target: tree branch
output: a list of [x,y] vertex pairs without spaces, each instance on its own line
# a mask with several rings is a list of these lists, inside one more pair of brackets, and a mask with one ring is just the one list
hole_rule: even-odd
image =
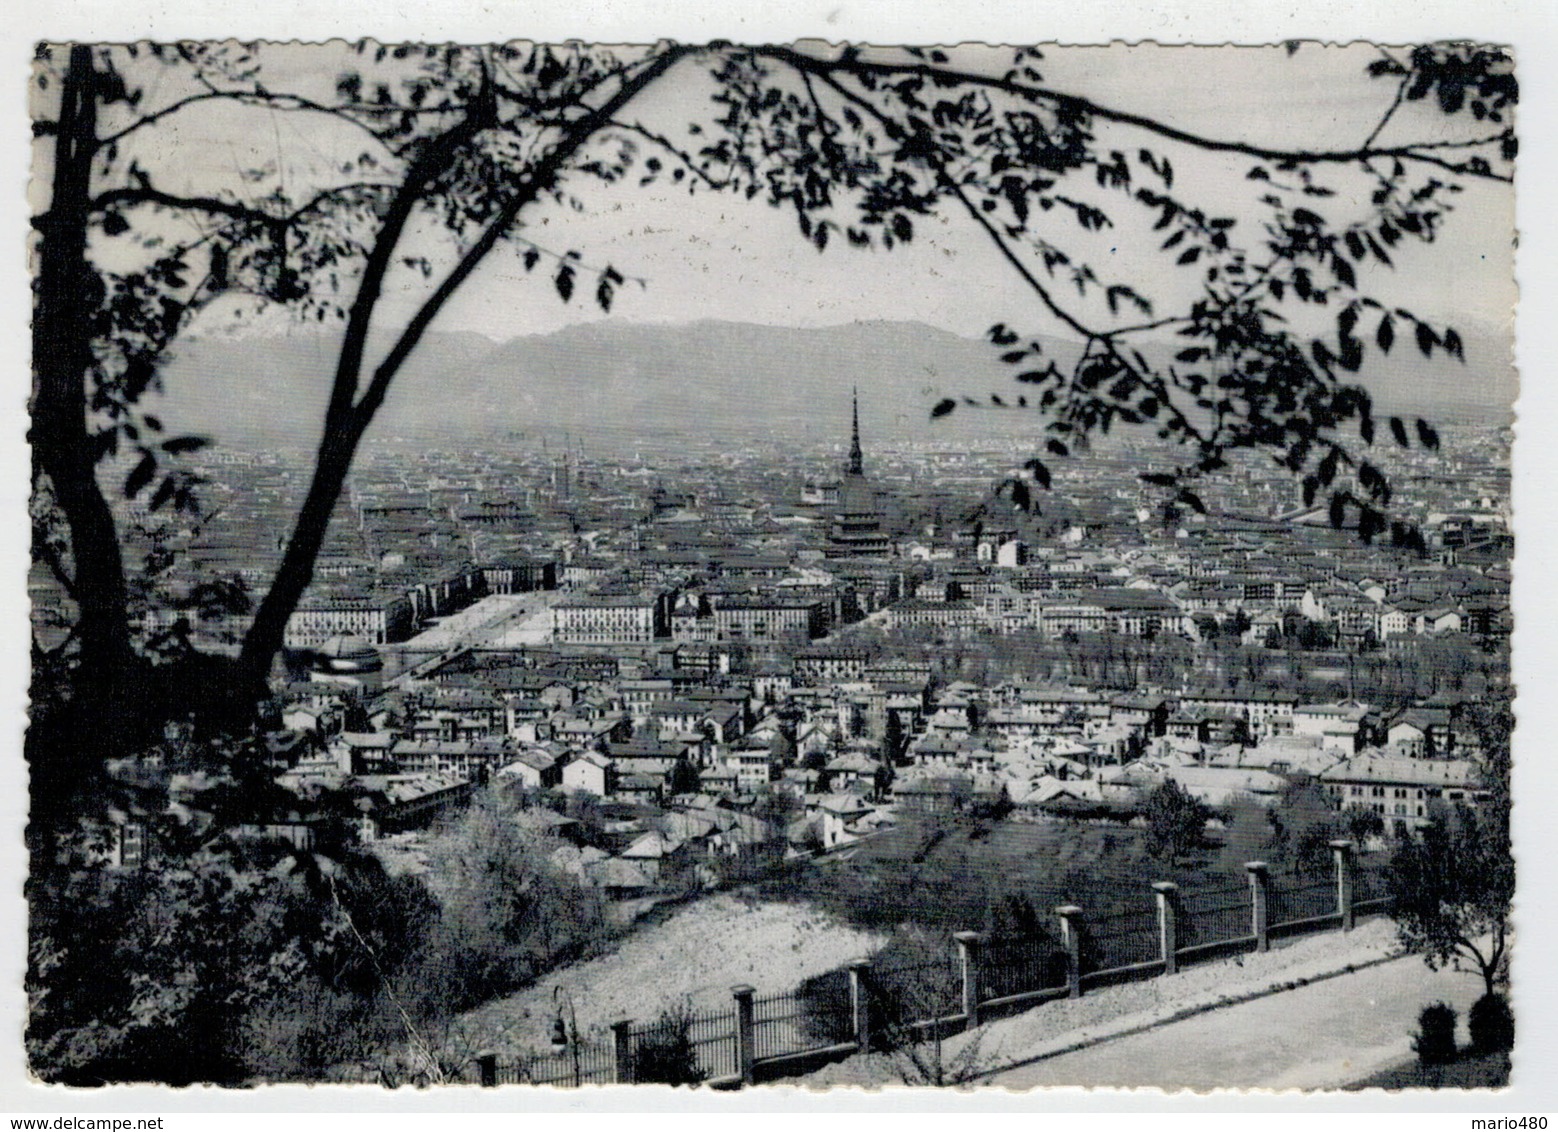
[[717,181],[711,177],[694,162],[692,156],[679,148],[667,138],[651,130],[639,123],[629,123],[614,119],[607,125],[641,136],[660,147],[680,161],[690,172],[702,180],[713,189],[722,190],[729,187],[728,182]]
[[272,213],[235,202],[211,197],[186,197],[156,189],[149,186],[108,190],[93,198],[92,211],[101,212],[116,206],[146,204],[182,210],[205,212],[269,226],[283,225],[294,222],[332,198],[363,190],[380,191],[394,190],[398,186],[385,182],[353,182],[320,191],[289,213]]
[[314,559],[322,542],[358,443],[383,400],[394,377],[440,311],[512,225],[521,210],[549,185],[586,140],[676,62],[700,48],[671,46],[621,86],[616,94],[573,126],[563,139],[546,150],[523,184],[410,321],[376,369],[360,401],[355,395],[369,328],[395,248],[411,214],[427,188],[467,139],[491,124],[478,109],[422,153],[391,205],[364,269],[350,314],[315,470],[280,565],[243,642],[240,661],[247,681],[259,688],[283,641],[287,621],[312,578]]
[[70,597],[74,599],[77,595],[76,581],[65,568],[56,548],[50,542],[35,540],[34,550],[36,555],[49,569],[52,575]]
[[[1134,365],[1120,350],[1109,334],[1093,331],[1060,305],[1045,286],[1010,246],[1008,242],[950,174],[934,150],[926,147],[924,159],[931,167],[942,187],[954,196],[985,233],[1001,255],[1038,296],[1047,309],[1065,325],[1085,340],[1087,350],[1095,342],[1102,346],[1122,369],[1134,376],[1144,389],[1155,394],[1164,408],[1187,434],[1205,448],[1212,442],[1184,413],[1173,399],[1161,378]],[[904,128],[886,116],[877,106],[841,85],[831,75],[823,74],[819,79],[842,97],[865,110],[892,136],[900,135]]]
[[1362,148],[1367,149],[1376,141],[1402,103],[1410,80],[1409,76],[1402,79],[1398,85],[1395,96],[1391,104],[1365,140]]
[[584,143],[600,129],[613,122],[614,115],[694,48],[676,46],[667,50],[641,72],[625,82],[610,99],[571,126],[566,136],[549,148],[528,173],[529,183],[523,184],[410,321],[377,370],[353,414],[358,435],[364,430],[383,400],[390,382],[445,304],[492,250],[518,217],[519,213],[553,182],[560,171]]
[[221,90],[213,87],[204,93],[187,96],[140,118],[116,132],[100,137],[93,148],[102,149],[114,144],[146,127],[196,104],[217,100],[227,100],[250,106],[325,114],[350,124],[368,135],[386,149],[392,148],[371,126],[352,115],[351,110],[370,113],[390,112],[399,113],[459,113],[459,107],[420,108],[393,106],[330,106],[293,94],[264,94],[254,91]]
[[1395,158],[1427,163],[1462,175],[1509,183],[1513,177],[1459,166],[1422,151],[1483,147],[1512,138],[1510,128],[1486,137],[1460,142],[1429,142],[1378,148],[1363,147],[1347,150],[1283,150],[1242,142],[1204,137],[1150,117],[1109,107],[1084,97],[1046,88],[1029,86],[1007,79],[924,64],[896,64],[867,62],[851,52],[836,60],[821,59],[787,47],[752,47],[755,55],[781,60],[802,72],[823,76],[838,71],[896,77],[918,76],[938,85],[970,85],[999,90],[1028,101],[1042,101],[1087,116],[1145,130],[1164,138],[1207,151],[1234,153],[1278,164],[1351,164],[1371,158]]
[[99,194],[93,200],[91,206],[94,213],[104,212],[116,206],[152,205],[181,210],[204,212],[259,224],[272,225],[282,222],[282,217],[236,202],[214,197],[185,197],[148,187],[112,189]]

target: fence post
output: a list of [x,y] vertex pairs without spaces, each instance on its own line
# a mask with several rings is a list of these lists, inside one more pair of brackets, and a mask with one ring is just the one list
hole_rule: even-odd
[[496,1054],[490,1051],[484,1051],[476,1056],[479,1085],[484,1088],[492,1088],[497,1086],[497,1077]]
[[632,1020],[624,1018],[613,1022],[611,1027],[614,1056],[614,1084],[635,1084],[635,1073],[631,1032]]
[[1346,838],[1329,841],[1334,857],[1336,873],[1338,911],[1343,931],[1351,931],[1355,925],[1354,900],[1354,860],[1353,855],[1354,843]]
[[1060,918],[1061,924],[1062,943],[1066,950],[1068,987],[1070,997],[1080,997],[1082,993],[1081,981],[1080,926],[1081,908],[1074,905],[1064,905],[1054,909]]
[[742,1085],[747,1086],[754,1084],[754,1034],[755,1024],[754,1001],[755,989],[749,985],[742,984],[730,988],[736,1004],[737,1022],[736,1040],[737,1050],[737,1061]]
[[1268,913],[1269,878],[1269,867],[1265,861],[1252,861],[1245,864],[1250,883],[1252,921],[1252,931],[1255,938],[1255,952],[1265,952],[1269,950]]
[[1153,882],[1152,887],[1156,897],[1158,915],[1160,946],[1165,975],[1177,974],[1178,928],[1178,885],[1172,882]]
[[857,1049],[862,1053],[868,1052],[870,1047],[869,992],[867,983],[871,964],[869,959],[861,958],[849,963],[851,1014],[853,1034]]
[[962,983],[962,1007],[966,1020],[966,1028],[973,1029],[979,1025],[980,981],[980,947],[984,938],[981,933],[972,931],[960,931],[953,935],[959,949]]

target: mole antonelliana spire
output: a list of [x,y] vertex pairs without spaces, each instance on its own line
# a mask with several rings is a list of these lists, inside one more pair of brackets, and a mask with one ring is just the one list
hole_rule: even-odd
[[858,387],[853,387],[852,392],[852,439],[848,474],[858,476],[863,475],[863,462],[859,431],[858,400]]
[[828,557],[865,558],[889,557],[893,551],[890,536],[882,530],[875,490],[864,475],[859,423],[858,388],[852,391],[852,432],[849,459],[842,481],[825,552]]

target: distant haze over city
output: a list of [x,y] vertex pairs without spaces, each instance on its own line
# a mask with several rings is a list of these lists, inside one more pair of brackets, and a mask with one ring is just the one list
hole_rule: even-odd
[[[1038,418],[1021,412],[962,413],[931,423],[928,410],[942,396],[1013,397],[1022,390],[988,343],[915,322],[874,321],[819,328],[796,328],[705,320],[678,325],[610,321],[576,325],[551,333],[497,341],[473,332],[429,333],[395,386],[371,435],[431,439],[480,436],[527,429],[630,435],[694,429],[702,434],[771,435],[819,442],[838,438],[845,423],[851,385],[861,389],[863,426],[876,442],[1014,437],[1037,429]],[[172,428],[212,435],[220,443],[312,444],[317,436],[335,356],[336,337],[301,329],[290,334],[198,338],[185,343],[165,373],[167,396],[157,409]],[[1375,356],[1363,376],[1379,411],[1502,423],[1509,418],[1517,387],[1505,335],[1492,328],[1462,325],[1468,363],[1426,362],[1405,344],[1384,361]],[[1075,344],[1045,339],[1047,349],[1059,359],[1075,353]],[[1147,349],[1172,349],[1172,338]]]

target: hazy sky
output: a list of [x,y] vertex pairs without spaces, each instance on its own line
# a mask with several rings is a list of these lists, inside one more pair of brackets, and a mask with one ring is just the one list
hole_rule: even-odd
[[[660,323],[706,318],[806,326],[885,318],[920,320],[967,336],[980,334],[995,320],[1049,333],[1059,331],[971,221],[959,211],[920,223],[914,244],[891,252],[850,250],[840,239],[823,255],[801,238],[792,215],[735,196],[708,192],[689,197],[680,187],[603,186],[575,177],[569,184],[587,205],[578,213],[544,202],[523,215],[525,234],[555,251],[577,248],[591,264],[609,264],[643,284],[621,287],[613,317]],[[1291,59],[1283,48],[1141,47],[1051,48],[1042,67],[1047,85],[1083,94],[1102,104],[1154,116],[1195,133],[1286,148],[1360,145],[1392,99],[1392,84],[1364,76],[1376,48],[1305,46]],[[1440,242],[1430,248],[1400,246],[1396,271],[1374,282],[1399,304],[1443,322],[1498,324],[1508,320],[1514,295],[1512,276],[1513,194],[1508,186],[1469,184]],[[191,187],[233,183],[236,168],[278,160],[292,185],[305,181],[358,141],[300,115],[247,111],[238,119],[219,107],[178,116],[157,132],[167,176],[183,176]],[[544,332],[601,316],[587,284],[565,305],[543,277],[527,277],[513,252],[500,248],[439,317],[439,329],[477,331],[496,338]],[[1069,217],[1055,212],[1055,241],[1089,257],[1101,275],[1181,298],[1189,293],[1155,248],[1160,236],[1133,224],[1139,209],[1099,196],[1120,224],[1100,237],[1084,236]],[[1250,162],[1170,146],[1138,130],[1099,124],[1100,143],[1134,153],[1142,144],[1173,155],[1179,194],[1217,213],[1249,217],[1261,186],[1243,179]],[[706,89],[697,66],[685,64],[626,115],[666,133],[707,112]],[[337,51],[305,47],[269,64],[274,89],[286,89],[287,69],[331,83],[343,60]],[[1443,134],[1444,116],[1420,104],[1404,107],[1380,140],[1382,144]],[[425,290],[415,282],[404,294],[392,294],[382,313],[387,323],[405,319]],[[1334,220],[1346,215],[1346,196],[1314,206]],[[173,92],[153,89],[144,106]]]
[[[884,317],[915,318],[963,334],[980,334],[994,321],[1033,322],[1044,317],[970,219],[949,209],[942,223],[921,225],[922,239],[890,253],[862,252],[838,245],[821,255],[801,239],[792,217],[726,196],[669,196],[634,190],[598,195],[604,206],[582,217],[544,212],[532,229],[543,242],[576,245],[648,280],[647,289],[624,291],[620,315],[650,321],[675,321],[696,316],[811,326]],[[1292,59],[1278,49],[1164,48],[1148,45],[1134,48],[1058,49],[1049,53],[1044,73],[1051,86],[1082,91],[1106,105],[1157,115],[1203,135],[1291,147],[1360,145],[1390,101],[1390,86],[1361,77],[1374,49],[1307,47]],[[1450,320],[1508,320],[1514,295],[1512,271],[1513,193],[1505,186],[1469,188],[1440,245],[1404,251],[1389,286],[1402,304]],[[549,330],[573,319],[596,317],[588,302],[576,300],[571,309],[536,301],[511,259],[495,259],[448,313],[449,325],[480,329]],[[1176,187],[1209,206],[1243,214],[1249,162],[1175,151]],[[1155,236],[1151,244],[1122,227],[1096,243],[1098,272],[1129,280],[1145,261],[1158,278]],[[1116,127],[1099,130],[1109,145],[1165,147],[1140,131]],[[1077,247],[1082,239],[1070,218],[1057,218],[1056,242]],[[648,104],[643,120],[675,120],[675,110]],[[1412,136],[1408,114],[1382,140]],[[1117,204],[1109,209],[1123,226],[1135,210]]]

